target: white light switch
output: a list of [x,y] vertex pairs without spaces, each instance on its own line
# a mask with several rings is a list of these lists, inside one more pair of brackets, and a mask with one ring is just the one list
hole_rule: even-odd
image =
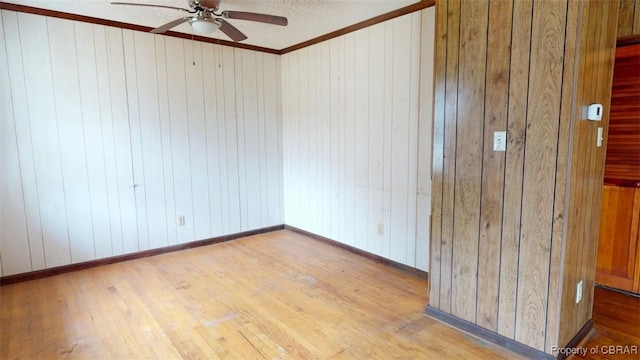
[[495,131],[494,133],[494,137],[493,150],[496,151],[506,151],[506,131]]
[[602,127],[598,127],[597,130],[597,147],[602,147],[604,138],[603,137],[603,129]]

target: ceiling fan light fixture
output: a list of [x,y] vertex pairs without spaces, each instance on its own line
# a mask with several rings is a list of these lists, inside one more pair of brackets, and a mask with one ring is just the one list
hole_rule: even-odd
[[202,17],[195,17],[189,21],[194,31],[201,34],[210,34],[218,30],[220,26],[220,22],[213,18],[209,17],[206,18]]

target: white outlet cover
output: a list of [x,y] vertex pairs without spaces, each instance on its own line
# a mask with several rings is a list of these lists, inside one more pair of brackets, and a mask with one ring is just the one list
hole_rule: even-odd
[[493,150],[496,151],[506,151],[506,139],[507,141],[506,131],[495,131],[494,134]]
[[582,300],[583,290],[583,281],[581,280],[577,283],[576,294],[576,304],[580,302]]

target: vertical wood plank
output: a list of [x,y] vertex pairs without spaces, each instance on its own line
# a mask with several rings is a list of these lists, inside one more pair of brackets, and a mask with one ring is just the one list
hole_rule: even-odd
[[186,96],[186,77],[184,72],[177,69],[186,69],[187,61],[185,57],[183,40],[166,38],[165,45],[167,68],[167,79],[169,106],[169,114],[171,134],[171,143],[173,166],[176,216],[185,216],[185,226],[177,227],[177,242],[182,243],[194,240],[194,224],[192,183],[188,120],[188,106]]
[[[553,345],[563,343],[559,339],[559,328],[562,320],[560,314],[562,303],[560,296],[561,292],[562,273],[565,262],[561,255],[568,247],[563,237],[565,236],[567,216],[566,211],[567,186],[569,165],[571,161],[570,157],[572,141],[559,142],[558,149],[558,159],[556,167],[556,179],[551,252],[549,274],[547,318],[545,345],[545,351],[551,354]],[[567,9],[567,23],[565,39],[563,79],[563,84],[560,114],[559,139],[572,138],[572,120],[574,108],[573,98],[579,60],[583,56],[577,56],[578,34],[582,32],[579,28],[583,25],[579,18],[583,12],[584,2],[571,2]]]
[[432,163],[431,169],[432,173],[432,188],[431,209],[432,209],[429,269],[429,305],[444,310],[441,306],[441,279],[443,275],[447,277],[442,268],[449,259],[442,258],[442,245],[443,235],[442,231],[443,221],[444,154],[445,134],[445,119],[446,99],[445,95],[446,85],[446,73],[448,58],[447,47],[448,29],[447,24],[448,2],[442,2],[435,9],[434,73],[434,93]]
[[307,228],[317,233],[319,223],[317,214],[318,204],[318,190],[317,192],[318,180],[316,175],[317,163],[317,136],[316,125],[318,120],[316,115],[317,101],[315,53],[312,48],[303,49],[304,59],[301,68],[303,68],[303,78],[305,82],[302,86],[304,99],[302,107],[303,111],[301,118],[301,122],[304,126],[304,131],[300,134],[306,134],[306,140],[305,145],[302,149],[304,154],[303,173],[305,177],[304,186],[304,193],[309,194],[307,197],[308,206],[304,208],[305,216],[305,221]]
[[420,77],[418,127],[418,159],[417,188],[416,263],[417,268],[429,272],[429,265],[431,237],[431,201],[432,195],[431,190],[433,139],[434,91],[434,64],[435,58],[434,51],[436,10],[432,7],[421,11],[420,50],[420,64],[419,71]]
[[297,116],[296,122],[297,126],[295,135],[297,138],[295,148],[298,156],[294,156],[294,174],[296,174],[297,179],[295,187],[300,192],[297,194],[307,194],[305,197],[297,196],[294,201],[297,205],[299,210],[297,213],[298,223],[306,227],[310,228],[310,211],[309,206],[301,206],[306,202],[311,203],[312,199],[312,195],[309,190],[310,182],[310,178],[308,170],[311,160],[309,157],[309,115],[308,111],[309,101],[309,78],[308,74],[309,64],[309,56],[308,49],[303,49],[298,55],[296,65],[297,77],[299,84],[297,90],[299,94],[297,106],[294,108],[294,112]]
[[171,70],[167,68],[166,48],[165,37],[161,36],[154,36],[155,48],[155,57],[158,91],[159,123],[162,170],[162,184],[164,191],[164,209],[166,229],[166,241],[168,245],[177,244],[177,227],[176,204],[174,188],[174,179],[171,134],[171,121],[170,119],[168,79],[167,74]]
[[49,45],[49,37],[42,34],[48,34],[47,22],[45,18],[27,14],[19,13],[20,38],[25,76],[26,91],[32,99],[38,99],[38,105],[29,107],[29,113],[36,179],[36,184],[38,191],[38,203],[42,228],[44,254],[45,258],[44,267],[58,266],[70,263],[71,259],[64,192],[63,174],[61,164],[61,154],[58,136],[57,115],[54,91],[53,75]]
[[[565,259],[564,266],[562,309],[560,310],[559,341],[567,341],[591,316],[594,283],[593,272],[596,262],[597,226],[600,203],[604,155],[604,148],[600,149],[595,146],[596,127],[603,126],[606,130],[608,123],[608,116],[604,116],[600,124],[580,120],[586,116],[579,106],[574,111],[575,124],[574,131],[579,142],[574,140],[572,151],[572,166],[576,168],[571,174],[569,218],[579,218],[583,226],[569,226],[566,248],[576,255]],[[576,102],[578,104],[590,102],[597,98],[607,107],[610,99],[615,37],[612,31],[617,15],[617,6],[608,1],[593,1],[586,7],[582,20],[583,39],[580,50],[585,54],[581,58],[578,79],[585,79],[579,81]],[[571,296],[578,280],[583,280],[585,289],[582,301],[576,305]]]
[[355,166],[356,162],[355,155],[356,130],[355,96],[356,81],[355,76],[355,33],[349,33],[344,36],[344,46],[343,50],[344,64],[344,116],[343,120],[344,128],[344,136],[343,140],[344,146],[343,159],[344,175],[344,204],[344,230],[343,241],[350,245],[355,246],[355,212]]
[[[20,170],[20,177],[26,222],[27,238],[18,243],[22,246],[27,246],[21,252],[24,256],[16,256],[19,265],[16,269],[11,264],[13,260],[6,255],[3,263],[5,274],[42,269],[46,267],[38,192],[34,154],[34,149],[31,139],[31,117],[36,115],[37,111],[29,111],[29,94],[26,80],[25,63],[24,64],[18,13],[2,10],[0,15],[2,16],[3,46],[6,52],[7,75],[9,82],[4,83],[11,91],[3,92],[3,96],[11,95],[8,105],[3,107],[3,112],[11,110],[11,114],[3,115],[2,119],[10,120],[14,127],[18,159]],[[9,244],[4,243],[8,239],[3,236],[1,246],[9,248]],[[11,240],[11,246],[15,246]]]
[[[57,122],[57,134],[59,138],[59,148],[61,159],[64,198],[67,217],[67,222],[59,225],[67,227],[71,263],[90,260],[95,258],[95,254],[92,224],[90,197],[87,173],[87,161],[85,153],[86,148],[83,128],[81,107],[75,105],[81,103],[77,66],[75,34],[73,23],[59,19],[47,18],[51,59],[52,79]],[[44,182],[47,178],[41,178]]]
[[227,234],[231,232],[231,217],[235,215],[230,213],[230,204],[229,181],[228,162],[226,120],[226,108],[224,79],[226,68],[224,65],[222,50],[222,46],[214,46],[213,51],[216,103],[216,120],[218,139],[218,148],[213,150],[218,154],[219,165],[218,170],[220,181],[220,188],[221,198],[220,202],[221,220],[221,234]]
[[202,74],[203,90],[206,95],[204,98],[204,117],[207,170],[207,187],[210,216],[210,223],[209,236],[218,236],[223,234],[223,214],[226,203],[222,202],[221,182],[222,178],[220,167],[220,143],[219,128],[220,116],[218,110],[221,105],[220,102],[222,95],[218,93],[218,88],[216,84],[217,69],[215,45],[202,44]]
[[143,169],[136,169],[134,163],[134,173],[139,172],[143,178],[137,180],[140,198],[145,207],[143,213],[139,213],[139,217],[146,216],[146,236],[141,238],[141,249],[156,248],[168,245],[168,232],[166,208],[163,160],[163,152],[161,140],[160,111],[157,60],[156,61],[155,35],[135,31],[134,35],[135,53],[135,76],[137,80],[137,97],[139,113],[139,123],[133,128],[140,134],[131,138],[140,140],[140,165]]
[[260,181],[262,175],[260,170],[260,138],[258,113],[257,84],[256,80],[257,74],[256,53],[249,51],[241,51],[241,72],[242,74],[243,114],[245,173],[247,229],[254,229],[259,227],[262,221],[262,214],[260,204],[262,200]]
[[229,209],[230,219],[229,232],[232,233],[242,231],[243,217],[247,217],[241,210],[241,199],[240,195],[241,191],[239,178],[240,174],[238,130],[238,121],[236,103],[235,75],[236,70],[234,58],[234,50],[227,47],[222,47],[222,60],[223,75],[221,78],[223,86],[225,117],[225,129],[227,160],[227,170],[229,201]]
[[418,183],[419,127],[420,89],[420,44],[420,14],[415,12],[405,17],[396,21],[410,22],[410,43],[409,57],[410,65],[408,70],[411,81],[409,83],[409,121],[407,150],[408,156],[408,180],[406,185],[407,197],[407,221],[406,225],[407,233],[406,264],[416,267],[417,227],[417,205]]
[[283,159],[284,155],[283,146],[283,136],[284,132],[283,119],[283,107],[284,109],[283,101],[284,97],[283,92],[283,85],[282,58],[281,56],[273,56],[275,63],[275,82],[272,83],[275,87],[273,92],[275,95],[275,107],[276,111],[272,115],[276,124],[277,130],[275,136],[276,141],[275,145],[277,157],[275,159],[277,170],[274,174],[274,179],[277,179],[277,187],[279,194],[275,196],[277,204],[277,224],[284,223],[284,176]]
[[[588,163],[582,158],[589,158],[591,154],[590,137],[588,133],[589,123],[575,120],[572,124],[572,158],[571,162],[573,177],[569,192],[570,204],[568,217],[577,218],[575,222],[568,224],[565,252],[577,255],[564,259],[564,278],[567,283],[575,284],[579,281],[581,264],[583,260],[581,255],[583,248],[584,229],[580,224],[590,211],[585,208],[588,200],[588,194],[583,190],[587,188],[583,183],[588,181]],[[597,1],[592,1],[584,4],[580,20],[580,28],[581,36],[579,40],[579,47],[585,51],[595,51],[595,41],[599,29],[595,26],[588,26],[589,22],[596,17],[600,10]],[[596,56],[579,56],[578,77],[585,78],[582,82],[574,85],[577,99],[591,98],[592,94],[591,87],[595,86],[594,82],[597,75],[597,69],[594,65],[596,61]],[[574,328],[577,322],[576,318],[578,314],[575,303],[575,289],[571,287],[568,293],[573,293],[574,297],[568,294],[564,298],[564,311],[568,313],[565,319],[568,328]],[[571,203],[581,205],[577,207],[571,206]],[[592,76],[586,75],[592,72],[596,73]],[[578,115],[578,119],[583,116]],[[579,237],[580,241],[576,241]]]
[[283,196],[281,174],[282,169],[280,144],[281,144],[280,132],[281,125],[277,110],[282,102],[282,98],[278,96],[281,86],[279,72],[282,67],[280,64],[281,59],[273,55],[265,55],[263,57],[264,99],[265,133],[265,150],[267,155],[266,164],[266,190],[267,214],[266,225],[275,225],[283,223],[282,214],[282,207],[281,200]]
[[133,180],[131,186],[133,190],[135,206],[136,234],[134,241],[130,244],[132,251],[139,251],[142,249],[148,249],[149,238],[145,188],[144,177],[144,166],[140,120],[141,114],[139,100],[138,79],[136,55],[136,32],[128,30],[122,30],[123,43],[125,76],[128,111],[128,119],[130,146],[130,153],[132,165]]
[[282,135],[284,144],[283,147],[283,187],[290,190],[284,192],[284,219],[285,223],[290,223],[292,215],[291,210],[293,206],[292,191],[293,187],[292,170],[293,163],[292,155],[295,154],[294,147],[295,132],[297,117],[293,107],[297,105],[297,101],[293,101],[297,98],[297,78],[298,78],[296,57],[297,51],[284,57],[286,61],[283,61],[283,69],[285,69],[283,73],[283,99],[292,99],[283,106]]
[[354,66],[355,82],[354,115],[354,186],[354,245],[361,249],[368,249],[368,237],[370,225],[368,224],[369,210],[368,196],[369,180],[369,156],[371,143],[368,135],[370,126],[369,91],[370,86],[369,77],[369,40],[370,36],[368,28],[355,32]]
[[531,77],[528,98],[525,162],[523,181],[522,212],[523,221],[520,237],[520,259],[519,263],[516,316],[516,340],[538,349],[544,349],[548,284],[548,275],[551,239],[551,233],[555,176],[555,167],[549,164],[556,164],[557,157],[559,114],[562,79],[564,40],[564,31],[566,24],[566,4],[557,1],[534,3],[532,31],[530,73],[537,75]]
[[107,38],[108,77],[111,104],[112,122],[105,123],[103,128],[107,128],[107,135],[113,133],[113,141],[109,143],[112,147],[115,158],[111,168],[112,174],[115,173],[116,187],[112,190],[117,193],[117,205],[119,211],[115,212],[116,220],[120,225],[121,242],[114,241],[113,245],[115,254],[128,253],[136,250],[138,241],[137,232],[137,222],[133,173],[133,166],[131,154],[131,148],[127,91],[125,73],[123,29],[106,28]]
[[502,225],[503,223],[500,263],[500,281],[498,311],[498,333],[506,337],[515,338],[516,290],[517,280],[522,201],[522,182],[523,176],[527,97],[529,86],[529,74],[528,70],[530,59],[529,48],[531,33],[532,10],[533,6],[532,1],[514,1],[511,37],[512,48],[511,53],[509,93],[509,102],[507,126],[507,148],[505,162],[505,179],[503,212]]
[[246,140],[247,116],[245,116],[244,82],[243,65],[242,67],[243,53],[243,49],[233,48],[233,62],[234,70],[233,74],[234,88],[235,121],[237,161],[238,187],[240,221],[241,231],[247,230],[249,222],[249,206],[248,199],[247,176]]
[[184,41],[185,64],[186,92],[188,131],[188,143],[190,174],[191,178],[193,218],[193,240],[205,239],[211,236],[211,223],[208,179],[210,175],[208,167],[207,154],[205,100],[205,93],[203,78],[202,43],[193,41]]
[[[330,128],[331,134],[331,185],[330,190],[331,194],[331,207],[333,210],[331,218],[331,239],[346,239],[344,235],[344,220],[345,222],[344,205],[345,201],[344,194],[344,186],[343,182],[344,176],[342,163],[345,159],[343,155],[343,133],[341,130],[344,126],[341,116],[340,99],[340,90],[338,79],[333,75],[338,72],[340,59],[339,56],[337,39],[332,39],[327,42],[318,44],[323,51],[321,59],[323,65],[322,72],[322,78],[325,80],[327,92],[325,96],[329,105]],[[287,101],[287,97],[283,96],[283,101]]]
[[390,168],[391,172],[390,193],[390,222],[389,233],[393,243],[389,255],[390,259],[403,263],[407,262],[408,234],[407,225],[409,221],[408,216],[409,196],[407,187],[409,179],[409,160],[408,156],[410,131],[410,90],[407,84],[411,84],[410,70],[411,66],[411,38],[404,35],[410,33],[411,20],[403,21],[393,21],[392,79],[391,83],[393,116],[391,120],[391,159]]
[[633,33],[634,18],[636,5],[637,0],[619,0],[619,17],[617,25],[617,37],[622,37],[632,35]]
[[[4,11],[0,16],[0,200],[0,247],[2,251],[0,262],[0,276],[26,272],[31,270],[31,256],[29,250],[29,238],[27,228],[27,220],[25,210],[25,203],[18,144],[18,138],[15,125],[17,121],[28,121],[28,118],[16,118],[12,101],[12,91],[8,60],[8,54],[4,28]],[[10,22],[6,26],[15,26],[17,22]],[[17,77],[18,73],[12,76]]]
[[383,220],[382,255],[388,258],[391,256],[392,240],[391,222],[392,174],[392,134],[394,113],[393,102],[393,64],[394,26],[394,22],[384,22],[384,78],[384,102],[383,107],[384,111],[383,126],[384,131],[383,142],[383,198],[382,202]]
[[460,17],[465,20],[460,22],[460,37],[459,70],[457,122],[458,129],[457,134],[454,207],[456,215],[453,220],[453,267],[451,296],[452,300],[452,314],[471,322],[475,322],[477,274],[479,215],[476,210],[480,208],[481,190],[481,175],[483,160],[479,155],[482,151],[483,119],[479,119],[476,114],[484,114],[485,79],[487,31],[488,1],[469,2],[464,0],[461,4]]
[[447,60],[445,74],[446,83],[445,94],[444,125],[445,123],[443,151],[445,159],[449,159],[444,163],[443,174],[442,205],[442,227],[441,256],[442,261],[440,291],[440,309],[446,312],[450,312],[452,308],[452,268],[454,231],[453,226],[455,212],[454,209],[456,156],[457,112],[459,50],[458,46],[460,39],[460,0],[453,0],[448,3],[446,48]]
[[[616,43],[616,33],[608,29],[614,28],[618,17],[618,8],[613,2],[601,1],[602,10],[600,12],[604,17],[599,18],[601,32],[598,40],[599,58],[597,62],[600,66],[598,68],[598,81],[595,88],[595,96],[599,99],[607,99],[606,108],[611,108],[612,89],[614,72],[615,50],[612,45]],[[581,315],[577,325],[581,326],[592,318],[592,313],[594,298],[595,277],[593,272],[597,259],[598,238],[600,221],[595,221],[592,216],[584,220],[590,227],[587,234],[589,239],[584,256],[585,260],[581,275],[586,279],[587,288],[584,305],[580,310]],[[590,207],[595,213],[597,217],[601,212],[603,174],[606,155],[606,143],[600,148],[594,147],[593,139],[597,137],[597,125],[591,125],[590,132],[593,155],[590,159],[590,174],[589,181]],[[605,116],[605,129],[609,128],[610,112]],[[640,12],[636,9],[634,28],[637,24]],[[609,135],[605,130],[605,136]]]
[[493,331],[497,332],[501,243],[502,229],[505,164],[505,153],[493,152],[493,135],[495,131],[505,131],[507,127],[509,75],[511,40],[511,18],[513,5],[513,1],[500,1],[489,3],[488,34],[495,34],[503,32],[510,35],[505,37],[489,36],[487,46],[485,115],[482,180],[480,212],[480,226],[478,264],[478,275],[477,324]]
[[317,62],[319,66],[318,74],[321,83],[320,92],[320,116],[322,124],[321,128],[322,134],[322,160],[322,182],[323,186],[322,191],[323,195],[322,198],[323,220],[324,220],[323,229],[325,236],[331,238],[332,218],[333,217],[331,203],[333,194],[331,193],[332,183],[331,174],[332,176],[331,151],[331,132],[332,128],[331,113],[331,97],[330,88],[331,84],[330,73],[330,44],[328,41],[323,43],[318,47],[317,54]]
[[267,164],[266,135],[265,108],[265,96],[264,92],[265,88],[264,79],[263,75],[265,71],[264,66],[263,54],[257,52],[256,57],[256,66],[255,70],[256,76],[256,86],[258,134],[258,152],[257,159],[259,162],[259,172],[260,176],[259,181],[260,207],[260,221],[257,226],[259,227],[264,226],[268,218],[268,203],[267,172],[266,168]]
[[111,232],[107,183],[105,169],[105,157],[101,128],[102,116],[98,77],[98,67],[96,55],[96,45],[102,45],[100,50],[104,50],[104,33],[102,33],[101,43],[96,44],[94,30],[98,26],[77,22],[73,24],[76,41],[76,53],[78,60],[78,75],[81,106],[82,125],[84,132],[84,150],[86,157],[89,198],[91,209],[94,255],[96,259],[112,255]]
[[107,28],[100,26],[93,26],[93,34],[95,58],[96,84],[100,123],[95,125],[100,139],[104,181],[106,193],[106,216],[108,220],[108,227],[109,243],[102,246],[96,240],[96,259],[122,253],[122,227],[119,220],[120,216],[118,192],[118,182],[116,170],[116,159],[114,146],[113,119],[111,104],[111,96],[107,34]]
[[[384,39],[385,33],[385,24],[377,24],[370,28],[369,44],[369,66],[368,70],[369,90],[368,102],[369,114],[369,121],[368,136],[369,140],[368,155],[368,180],[369,184],[368,201],[368,242],[367,247],[373,254],[382,255],[383,251],[383,235],[385,231],[383,218],[384,178],[383,162],[384,158],[384,108],[385,100],[384,73],[379,69],[384,69],[385,51],[385,43],[379,39]],[[378,233],[378,226],[382,231]]]

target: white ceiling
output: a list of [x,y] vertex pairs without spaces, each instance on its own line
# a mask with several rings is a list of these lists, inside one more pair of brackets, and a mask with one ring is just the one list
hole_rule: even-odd
[[[243,43],[279,50],[314,38],[394,10],[419,2],[419,0],[251,0],[221,0],[220,10],[230,10],[254,12],[288,17],[288,26],[284,27],[239,20],[227,20],[249,37]],[[132,6],[111,5],[109,0],[1,0],[5,2],[65,12],[150,27],[157,27],[183,16],[187,13],[175,10]],[[178,7],[189,8],[188,0],[118,0],[116,1],[165,5]],[[193,33],[189,24],[184,23],[171,30],[189,34]],[[225,40],[231,40],[225,35],[218,31],[209,37]]]

